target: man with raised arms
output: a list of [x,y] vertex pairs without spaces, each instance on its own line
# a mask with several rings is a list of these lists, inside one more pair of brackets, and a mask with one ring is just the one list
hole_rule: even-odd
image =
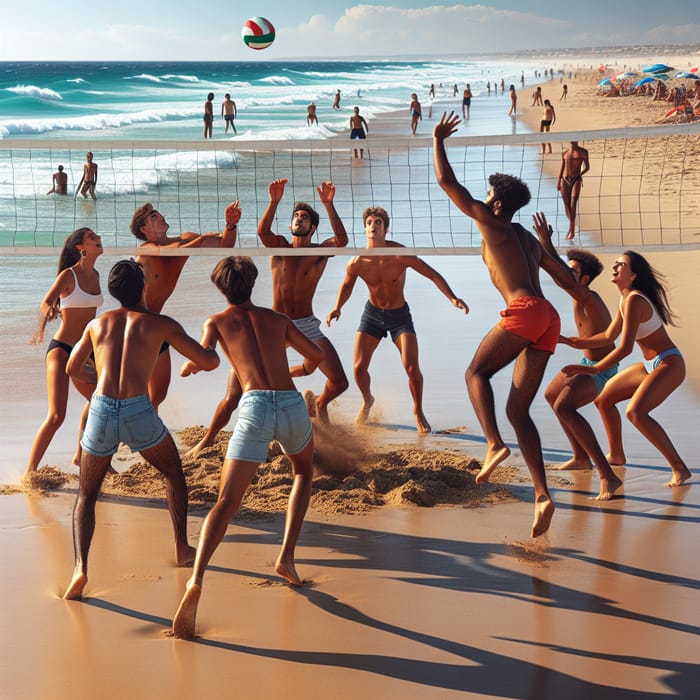
[[178,452],[173,439],[150,403],[147,392],[148,384],[163,342],[167,342],[200,369],[211,370],[218,366],[219,358],[214,349],[201,346],[174,320],[149,310],[146,303],[146,284],[141,267],[135,261],[123,260],[115,264],[109,275],[108,290],[122,304],[119,309],[106,312],[90,322],[69,357],[65,372],[76,378],[95,383],[84,364],[93,352],[98,384],[91,398],[89,414],[81,440],[82,453],[78,495],[73,514],[73,531],[75,562],[73,577],[64,595],[65,599],[80,599],[87,581],[88,554],[95,527],[95,506],[102,482],[121,441],[137,451],[165,477],[167,501],[175,533],[177,566],[191,565],[195,551],[187,542],[186,526],[187,510],[187,488]]
[[563,265],[544,250],[535,237],[511,220],[516,211],[529,202],[530,194],[526,184],[515,177],[498,173],[489,177],[490,190],[484,202],[476,200],[465,187],[458,182],[446,154],[444,140],[456,132],[460,120],[452,111],[448,116],[445,112],[434,130],[434,167],[438,183],[457,207],[468,216],[474,219],[482,237],[482,257],[490,274],[492,282],[507,304],[507,309],[501,312],[502,319],[482,340],[466,373],[469,395],[487,441],[487,451],[482,468],[476,478],[477,483],[486,482],[493,470],[509,456],[510,451],[501,437],[496,420],[490,377],[516,359],[506,410],[533,482],[535,494],[535,514],[532,530],[532,537],[542,535],[549,527],[555,508],[548,490],[539,434],[529,414],[529,408],[540,385],[546,365],[558,342],[560,330],[559,316],[554,308],[543,296],[539,280],[540,266],[566,290],[575,287],[573,278]]
[[[327,322],[329,326],[332,320],[340,318],[341,309],[350,297],[357,279],[363,279],[369,290],[369,297],[356,336],[354,351],[354,366],[355,380],[362,396],[363,402],[356,419],[360,423],[367,422],[374,399],[370,387],[369,366],[373,355],[381,340],[389,334],[401,354],[402,363],[407,374],[414,407],[414,412],[418,433],[429,434],[431,428],[423,412],[422,402],[423,390],[423,379],[418,360],[418,343],[409,308],[404,296],[404,290],[407,269],[412,269],[432,281],[454,306],[468,313],[469,309],[464,301],[456,296],[445,279],[436,270],[416,256],[373,255],[355,257],[348,263],[344,280],[338,292],[335,307],[328,315]],[[382,207],[365,208],[363,218],[368,248],[403,248],[401,243],[385,240],[389,227],[389,215]]]
[[[272,274],[273,298],[272,308],[276,311],[288,315],[299,329],[318,344],[324,350],[324,358],[319,367],[327,379],[323,390],[310,407],[311,413],[317,413],[321,420],[328,422],[328,404],[348,388],[348,381],[335,348],[320,330],[321,322],[314,314],[312,304],[314,295],[330,256],[309,254],[301,256],[272,256],[270,261]],[[348,241],[347,232],[334,206],[335,186],[330,182],[324,182],[316,190],[326,210],[334,234],[319,244],[312,243],[311,239],[319,224],[319,214],[306,202],[295,203],[289,228],[292,234],[291,244],[284,236],[273,233],[271,229],[278,205],[283,196],[288,179],[277,179],[268,184],[269,203],[258,225],[258,234],[265,247],[277,248],[312,249],[326,247],[345,247]],[[217,407],[208,430],[200,442],[188,451],[186,457],[193,457],[213,443],[216,436],[228,423],[243,391],[233,369],[230,374],[226,395]],[[301,364],[291,369],[293,377],[306,375]]]
[[[617,363],[600,374],[568,376],[560,371],[545,390],[545,397],[555,413],[572,447],[573,457],[558,467],[562,470],[576,470],[591,469],[594,462],[600,478],[600,489],[597,500],[609,500],[623,483],[615,474],[598,444],[590,425],[577,410],[590,403],[598,396],[608,380],[617,373],[618,367]],[[580,338],[588,338],[606,330],[612,321],[609,310],[600,296],[590,288],[590,283],[604,270],[601,261],[592,253],[579,249],[569,249],[567,253],[568,267],[576,283],[575,288],[567,290],[573,300],[574,321]],[[561,260],[552,243],[552,229],[543,214],[535,214],[535,230],[542,245],[555,259]],[[590,367],[614,350],[614,342],[597,348],[585,349],[580,363]]]
[[[194,636],[197,609],[202,590],[202,580],[207,565],[224,535],[231,519],[236,513],[259,464],[265,461],[269,442],[276,439],[291,461],[293,475],[282,547],[275,565],[276,572],[291,584],[299,586],[303,583],[295,568],[295,547],[311,495],[313,444],[312,428],[304,400],[295,388],[290,373],[286,353],[288,345],[305,357],[301,365],[305,373],[311,373],[325,357],[321,348],[298,329],[288,316],[253,304],[250,298],[258,271],[249,257],[228,257],[218,262],[211,276],[212,281],[225,296],[229,305],[225,310],[210,317],[203,326],[202,344],[214,346],[220,341],[244,392],[240,402],[238,419],[230,441],[222,470],[218,500],[205,519],[197,549],[193,572],[173,621],[174,636],[190,639]],[[197,364],[188,361],[181,370],[183,377],[198,370]]]
[[[162,213],[153,208],[151,203],[143,204],[133,215],[130,228],[133,235],[144,242],[140,248],[145,253],[137,256],[137,261],[143,268],[147,282],[146,301],[149,310],[159,313],[174,290],[180,275],[189,256],[164,256],[147,254],[147,249],[156,247],[185,249],[205,247],[229,248],[235,245],[237,233],[237,226],[241,216],[241,210],[237,199],[225,209],[225,229],[223,233],[216,233],[199,234],[191,232],[185,232],[176,237],[167,236],[169,225]],[[163,345],[149,384],[149,397],[156,410],[166,397],[171,377],[171,361],[167,343]]]

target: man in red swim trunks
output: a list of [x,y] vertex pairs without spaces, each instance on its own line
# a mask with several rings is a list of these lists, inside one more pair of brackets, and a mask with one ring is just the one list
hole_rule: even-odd
[[489,177],[490,190],[484,202],[478,201],[457,181],[446,155],[444,140],[456,132],[460,119],[453,113],[445,114],[434,129],[434,166],[438,183],[457,207],[476,222],[482,237],[482,256],[495,286],[508,306],[501,314],[503,318],[483,339],[466,373],[469,394],[487,441],[487,452],[476,482],[487,482],[492,471],[509,456],[510,451],[502,439],[496,422],[491,377],[515,359],[513,381],[506,408],[508,417],[515,431],[519,447],[529,469],[535,492],[535,515],[531,536],[536,537],[547,531],[554,511],[554,505],[548,491],[539,434],[529,414],[529,408],[539,387],[548,361],[556,346],[560,331],[559,317],[555,309],[543,296],[539,280],[539,267],[543,268],[563,289],[573,289],[575,283],[570,273],[542,247],[538,240],[521,226],[510,221],[516,211],[529,202],[530,193],[526,185],[516,177],[497,173]]

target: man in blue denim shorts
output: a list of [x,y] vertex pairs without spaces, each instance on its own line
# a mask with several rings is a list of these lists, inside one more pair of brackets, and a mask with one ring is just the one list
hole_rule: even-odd
[[[287,315],[253,305],[250,298],[258,271],[251,259],[246,257],[228,257],[219,262],[212,273],[211,280],[226,297],[230,306],[206,320],[201,344],[215,347],[220,340],[243,391],[238,408],[238,416],[222,469],[218,500],[205,519],[197,549],[193,572],[173,621],[173,634],[189,640],[193,637],[204,572],[211,557],[224,536],[230,520],[237,511],[259,464],[265,461],[269,442],[276,439],[290,459],[294,479],[288,502],[287,519],[281,551],[275,565],[276,572],[294,586],[303,583],[295,568],[294,551],[311,495],[313,444],[311,424],[304,399],[294,387],[286,354],[287,345],[303,355],[302,367],[305,374],[311,373],[323,361],[324,353],[320,346],[299,330]],[[198,370],[197,363],[189,362],[181,368],[182,377]]]
[[121,308],[104,313],[90,323],[69,357],[66,373],[87,380],[85,363],[92,351],[97,375],[97,385],[91,400],[89,414],[81,441],[82,450],[79,490],[73,516],[75,562],[74,575],[63,598],[80,599],[87,581],[87,560],[95,523],[95,505],[112,456],[122,442],[141,455],[165,476],[167,500],[175,534],[177,566],[191,565],[195,551],[187,542],[186,524],[187,508],[187,489],[177,448],[148,398],[148,383],[157,361],[162,344],[166,342],[197,365],[199,369],[210,370],[219,365],[219,359],[215,350],[201,346],[173,319],[148,310],[145,303],[146,284],[141,266],[132,260],[122,260],[114,265],[109,275],[108,290],[122,304]]
[[[402,362],[407,374],[414,407],[414,412],[418,433],[428,434],[432,430],[422,409],[423,378],[418,361],[418,343],[409,308],[404,297],[406,271],[410,268],[432,281],[454,306],[468,313],[469,309],[464,301],[456,296],[443,276],[417,256],[372,255],[355,257],[347,265],[345,278],[338,292],[335,308],[328,315],[327,324],[340,317],[341,308],[350,297],[357,279],[362,278],[369,290],[369,297],[357,333],[354,352],[355,379],[364,401],[356,418],[356,422],[367,423],[374,400],[370,388],[369,364],[380,341],[389,334],[400,352]],[[371,207],[362,212],[368,248],[404,248],[400,243],[386,239],[389,227],[389,216],[385,209],[378,207]]]
[[[562,470],[584,470],[596,467],[601,478],[600,498],[608,497],[621,483],[601,450],[590,425],[578,409],[592,402],[598,395],[607,381],[617,373],[618,364],[597,375],[579,375],[568,377],[561,371],[557,374],[546,389],[545,396],[555,413],[571,445],[573,453],[572,458],[558,466]],[[590,283],[604,270],[601,261],[592,253],[579,249],[569,249],[567,253],[568,267],[576,283],[575,288],[566,290],[573,299],[574,319],[578,336],[587,338],[605,331],[611,323],[611,315],[602,298],[590,288]],[[535,216],[535,230],[544,248],[565,266],[552,243],[552,228],[541,213]],[[580,364],[593,365],[614,349],[613,343],[598,348],[585,350]]]

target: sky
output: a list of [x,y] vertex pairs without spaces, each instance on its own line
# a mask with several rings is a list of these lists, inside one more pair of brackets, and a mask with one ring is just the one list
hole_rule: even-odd
[[[158,0],[120,0],[116,2],[62,3],[55,0],[26,0],[12,3],[4,10],[0,31],[0,61],[85,60],[194,60],[281,60],[299,58],[471,55],[519,50],[667,44],[700,44],[700,13],[697,0],[614,0],[493,0],[480,4],[433,3],[423,0],[396,0],[384,3],[352,4],[338,0],[257,0],[248,4],[243,0],[207,0],[201,3]],[[276,27],[275,43],[264,51],[252,51],[241,40],[241,28],[245,20],[254,15],[266,17]]]

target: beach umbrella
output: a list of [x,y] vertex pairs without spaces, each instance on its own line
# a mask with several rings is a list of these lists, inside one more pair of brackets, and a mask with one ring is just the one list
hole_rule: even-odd
[[689,72],[693,73],[697,73],[699,69],[697,66],[689,69]]
[[656,74],[659,73],[665,73],[669,71],[674,69],[661,63],[657,63],[643,68],[643,72]]
[[634,71],[626,71],[615,77],[617,78],[634,77],[638,77],[638,73]]
[[609,78],[605,78],[599,82],[598,85],[599,86],[608,85],[611,83],[611,79]]
[[691,72],[679,71],[674,77],[674,79],[689,79],[700,80],[700,75]]
[[664,73],[654,73],[653,78],[657,80],[661,80],[665,81],[669,80],[669,76]]
[[656,78],[649,76],[641,79],[635,83],[635,87],[638,86],[646,84],[655,82]]

